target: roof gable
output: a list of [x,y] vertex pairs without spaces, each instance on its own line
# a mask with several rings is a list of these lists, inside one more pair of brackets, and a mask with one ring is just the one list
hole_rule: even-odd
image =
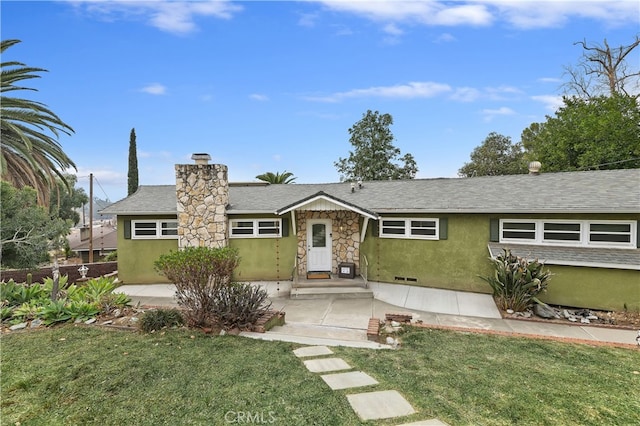
[[[321,209],[326,210],[348,210],[353,211],[363,216],[378,220],[379,216],[373,212],[361,208],[355,205],[320,191],[296,202],[288,206],[286,206],[276,211],[276,214],[281,215],[294,210],[317,210]],[[318,203],[323,201],[326,203]]]

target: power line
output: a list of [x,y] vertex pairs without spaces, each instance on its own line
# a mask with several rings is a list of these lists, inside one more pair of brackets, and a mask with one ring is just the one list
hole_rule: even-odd
[[94,175],[94,180],[98,185],[102,191],[105,196],[106,200],[110,200],[109,196],[106,193],[104,189],[96,177]]
[[598,168],[602,166],[606,166],[610,165],[623,163],[627,162],[640,160],[640,157],[635,157],[637,158],[634,158],[623,160],[612,162],[604,163],[596,165],[591,166],[587,166],[580,168],[576,169],[579,170],[588,170],[594,168]]

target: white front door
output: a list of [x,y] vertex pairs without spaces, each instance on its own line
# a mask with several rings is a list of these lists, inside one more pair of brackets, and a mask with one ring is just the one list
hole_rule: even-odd
[[307,224],[307,244],[308,248],[307,259],[307,271],[325,271],[330,272],[332,269],[332,243],[331,239],[332,223],[330,219],[310,219]]

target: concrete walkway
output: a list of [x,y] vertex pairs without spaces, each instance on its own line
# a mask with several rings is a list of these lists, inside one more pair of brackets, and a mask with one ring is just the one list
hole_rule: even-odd
[[[266,289],[275,309],[284,311],[286,323],[283,327],[275,327],[267,333],[241,333],[249,337],[271,340],[282,340],[311,345],[346,346],[381,348],[385,346],[367,340],[366,331],[370,317],[384,319],[386,313],[410,313],[426,325],[491,331],[510,334],[546,336],[554,338],[636,345],[637,331],[603,327],[502,319],[491,295],[382,283],[369,283],[374,293],[374,299],[342,299],[338,298],[299,300],[289,298],[290,282],[262,282],[258,284]],[[135,303],[154,306],[177,306],[174,296],[175,288],[172,284],[154,284],[150,285],[124,285],[115,290],[128,294]]]

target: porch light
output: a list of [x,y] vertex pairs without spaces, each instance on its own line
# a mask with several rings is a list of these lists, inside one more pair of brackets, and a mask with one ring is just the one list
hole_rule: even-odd
[[353,182],[351,182],[350,187],[351,187],[351,191],[352,193],[355,192],[355,183]]
[[87,267],[83,264],[78,270],[78,271],[81,275],[82,280],[83,279],[86,279],[87,271],[88,273],[89,268]]

